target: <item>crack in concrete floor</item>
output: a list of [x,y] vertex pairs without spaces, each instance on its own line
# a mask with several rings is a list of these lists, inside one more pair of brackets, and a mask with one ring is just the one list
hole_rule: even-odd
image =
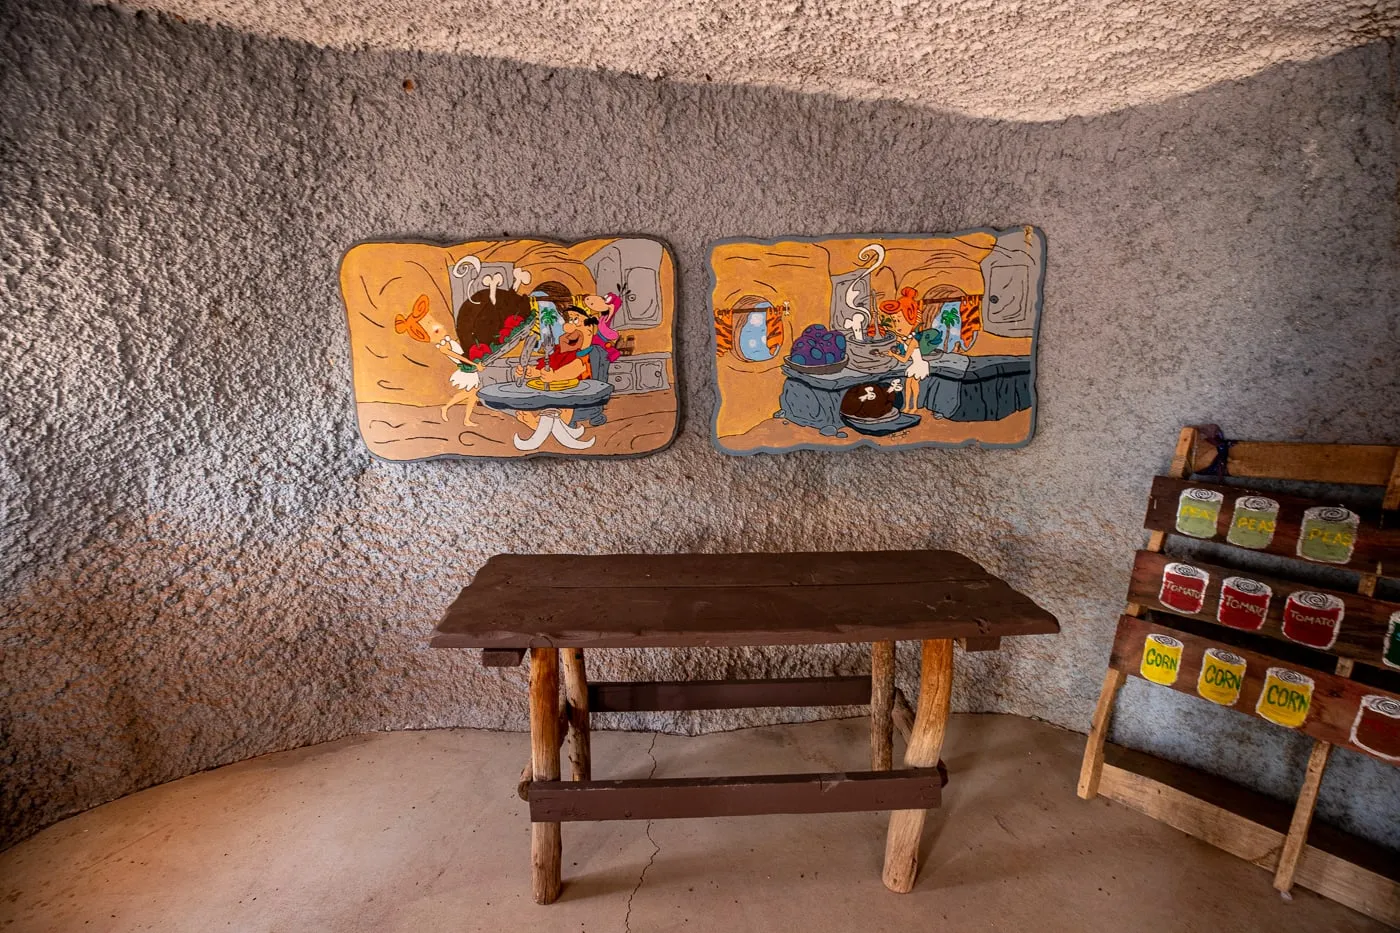
[[[632,911],[633,899],[643,884],[647,873],[654,863],[660,849],[659,845],[651,835],[653,820],[648,820],[645,827],[645,834],[647,838],[653,845],[653,852],[640,873],[637,883],[630,893],[627,901],[624,919],[624,933],[630,933],[630,919]],[[647,753],[651,761],[651,767],[648,774],[648,779],[653,778],[659,765],[654,753],[658,733],[653,733]]]

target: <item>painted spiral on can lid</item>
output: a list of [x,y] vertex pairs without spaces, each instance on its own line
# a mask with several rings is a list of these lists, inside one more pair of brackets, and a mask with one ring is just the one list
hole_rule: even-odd
[[1277,511],[1279,507],[1278,501],[1262,496],[1246,496],[1237,500],[1235,509],[1245,509],[1258,512]]
[[1244,577],[1229,577],[1222,582],[1224,586],[1246,595],[1257,596],[1272,595],[1271,588],[1263,583]]

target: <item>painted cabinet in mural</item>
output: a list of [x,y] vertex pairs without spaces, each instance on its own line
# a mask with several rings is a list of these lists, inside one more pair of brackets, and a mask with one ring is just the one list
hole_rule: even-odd
[[515,457],[535,455],[638,455],[661,449],[671,442],[678,426],[673,354],[675,268],[670,252],[658,241],[641,238],[601,238],[569,244],[533,239],[480,240],[447,247],[418,243],[365,243],[348,250],[339,273],[350,333],[355,395],[361,435],[372,452],[391,461],[444,457]]
[[854,236],[766,241],[728,240],[711,249],[711,303],[719,396],[714,425],[714,442],[723,452],[739,454],[864,446],[899,447],[982,445],[1016,446],[1028,443],[1034,431],[1034,358],[1044,270],[1045,242],[1040,230],[1028,226],[1002,230],[979,230],[945,236]]

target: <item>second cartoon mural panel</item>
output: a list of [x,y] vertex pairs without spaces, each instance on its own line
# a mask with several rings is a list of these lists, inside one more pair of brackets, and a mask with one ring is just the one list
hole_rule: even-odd
[[737,454],[858,447],[1017,446],[1028,443],[1034,431],[1034,362],[1046,248],[1040,231],[1028,226],[1002,230],[979,230],[945,236],[857,236],[723,241],[711,248],[711,306],[719,396],[713,437],[720,451]]

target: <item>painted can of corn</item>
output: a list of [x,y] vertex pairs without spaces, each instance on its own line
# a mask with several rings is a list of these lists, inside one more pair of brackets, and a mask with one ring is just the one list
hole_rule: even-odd
[[1178,678],[1184,645],[1180,640],[1166,635],[1153,633],[1146,636],[1140,668],[1140,675],[1149,681],[1170,687]]
[[1246,659],[1224,649],[1212,648],[1204,652],[1202,666],[1197,685],[1198,694],[1208,700],[1223,706],[1232,706],[1238,701],[1247,667]]
[[1296,729],[1306,721],[1314,689],[1314,680],[1295,671],[1280,667],[1267,668],[1265,680],[1256,705],[1256,714],[1276,724]]

